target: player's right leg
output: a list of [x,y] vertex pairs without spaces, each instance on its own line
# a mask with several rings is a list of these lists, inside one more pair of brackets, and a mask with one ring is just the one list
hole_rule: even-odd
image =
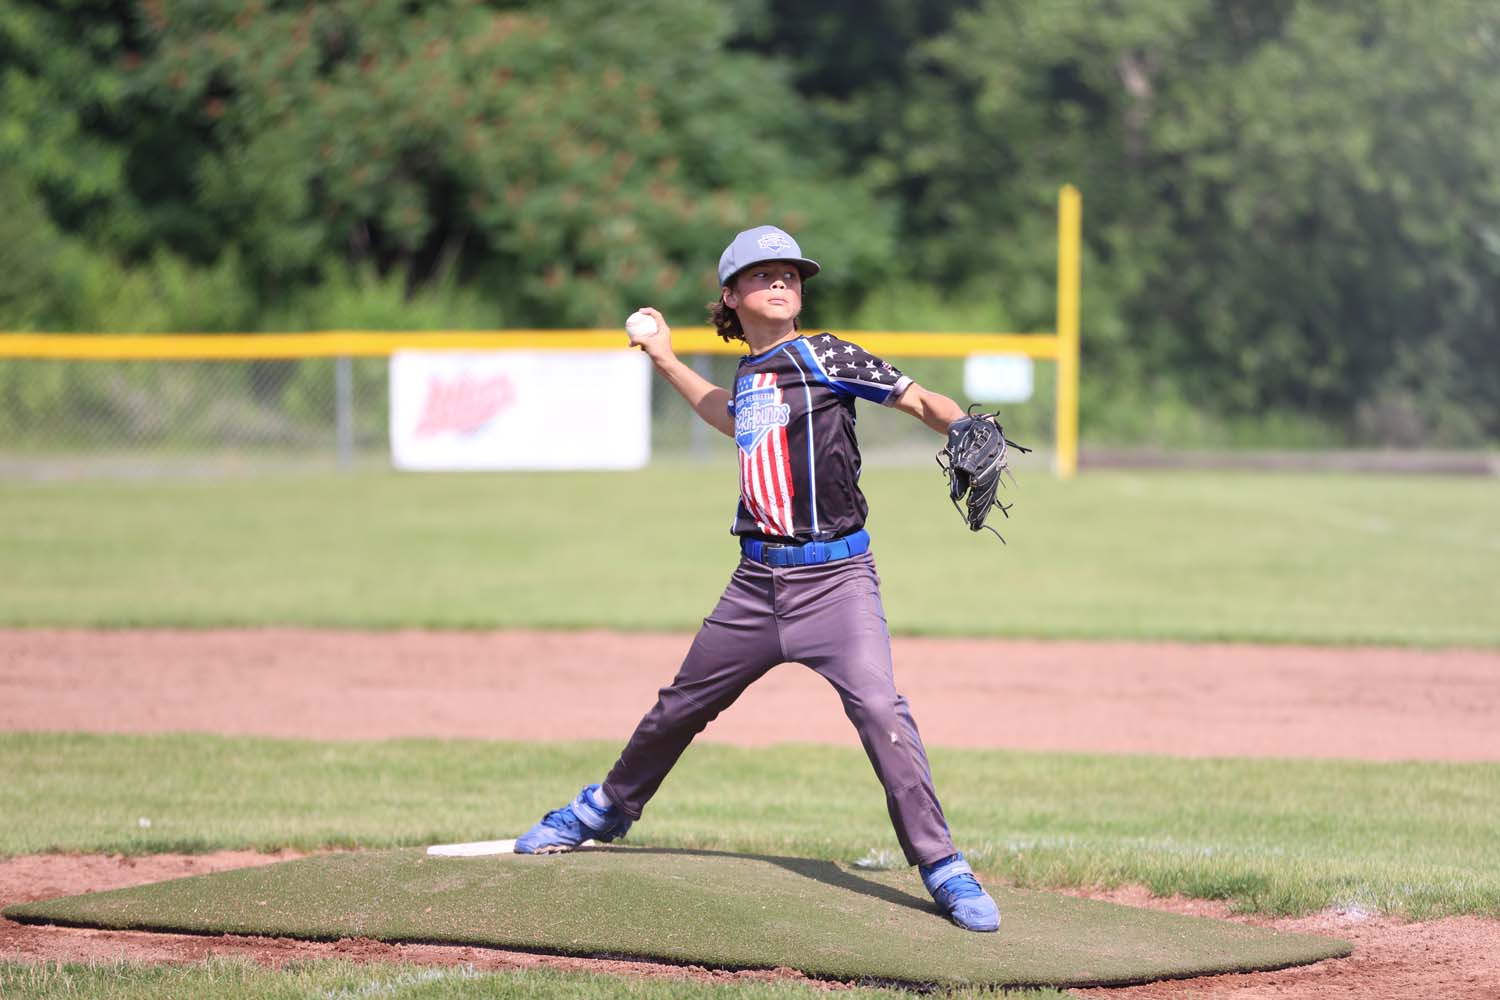
[[557,853],[570,850],[589,839],[608,841],[625,834],[692,740],[754,681],[783,659],[771,602],[771,580],[769,568],[743,560],[711,616],[706,618],[676,676],[641,720],[602,785],[587,787],[572,803],[551,812],[516,842],[517,853]]

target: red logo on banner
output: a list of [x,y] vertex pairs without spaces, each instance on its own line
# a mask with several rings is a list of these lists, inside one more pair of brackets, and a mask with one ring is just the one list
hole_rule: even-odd
[[429,378],[427,395],[423,407],[423,412],[414,432],[416,437],[427,437],[446,432],[466,434],[476,432],[515,400],[515,390],[509,378],[503,374],[487,377],[476,377],[466,373],[453,379]]

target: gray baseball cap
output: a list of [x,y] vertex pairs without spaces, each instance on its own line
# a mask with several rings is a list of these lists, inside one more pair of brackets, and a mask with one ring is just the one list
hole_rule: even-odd
[[764,225],[740,232],[722,254],[718,266],[718,275],[721,285],[726,285],[735,274],[752,265],[768,261],[789,261],[797,265],[804,279],[814,276],[822,269],[816,261],[803,257],[797,242],[786,232],[774,226]]

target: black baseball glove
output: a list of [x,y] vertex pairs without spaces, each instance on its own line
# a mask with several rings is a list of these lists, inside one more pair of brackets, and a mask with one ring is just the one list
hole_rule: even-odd
[[996,499],[1002,476],[1009,475],[1013,483],[1015,477],[1009,472],[1008,457],[1011,447],[1024,454],[1032,449],[1007,441],[998,420],[998,414],[974,413],[972,406],[968,415],[955,422],[949,429],[947,445],[937,454],[937,463],[948,479],[950,498],[972,532],[987,528],[1004,542],[1003,535],[984,522],[993,508],[1008,516],[1009,506]]

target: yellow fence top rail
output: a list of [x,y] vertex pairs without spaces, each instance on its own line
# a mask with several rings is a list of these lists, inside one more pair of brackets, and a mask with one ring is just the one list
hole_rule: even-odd
[[[405,349],[471,351],[519,349],[542,350],[626,349],[624,331],[587,329],[487,331],[405,331],[383,332],[342,330],[311,333],[199,334],[90,334],[12,333],[0,335],[0,358],[83,360],[262,360],[322,357],[381,357]],[[1051,360],[1058,357],[1058,338],[1053,334],[845,331],[840,333],[877,355],[916,357],[963,357],[975,354],[1010,353]],[[673,349],[682,354],[744,355],[744,344],[724,342],[710,327],[674,328]]]
[[[87,360],[208,360],[386,356],[403,349],[482,351],[508,349],[543,350],[625,349],[624,330],[559,329],[547,330],[377,332],[341,330],[312,333],[209,334],[84,334],[0,333],[0,358]],[[1057,235],[1056,331],[1029,334],[988,333],[840,331],[874,354],[892,357],[964,357],[977,354],[1019,354],[1057,362],[1055,467],[1060,478],[1073,478],[1077,470],[1080,343],[1081,194],[1070,184],[1059,191]],[[724,342],[711,327],[675,328],[672,345],[681,354],[744,355],[745,344]]]

